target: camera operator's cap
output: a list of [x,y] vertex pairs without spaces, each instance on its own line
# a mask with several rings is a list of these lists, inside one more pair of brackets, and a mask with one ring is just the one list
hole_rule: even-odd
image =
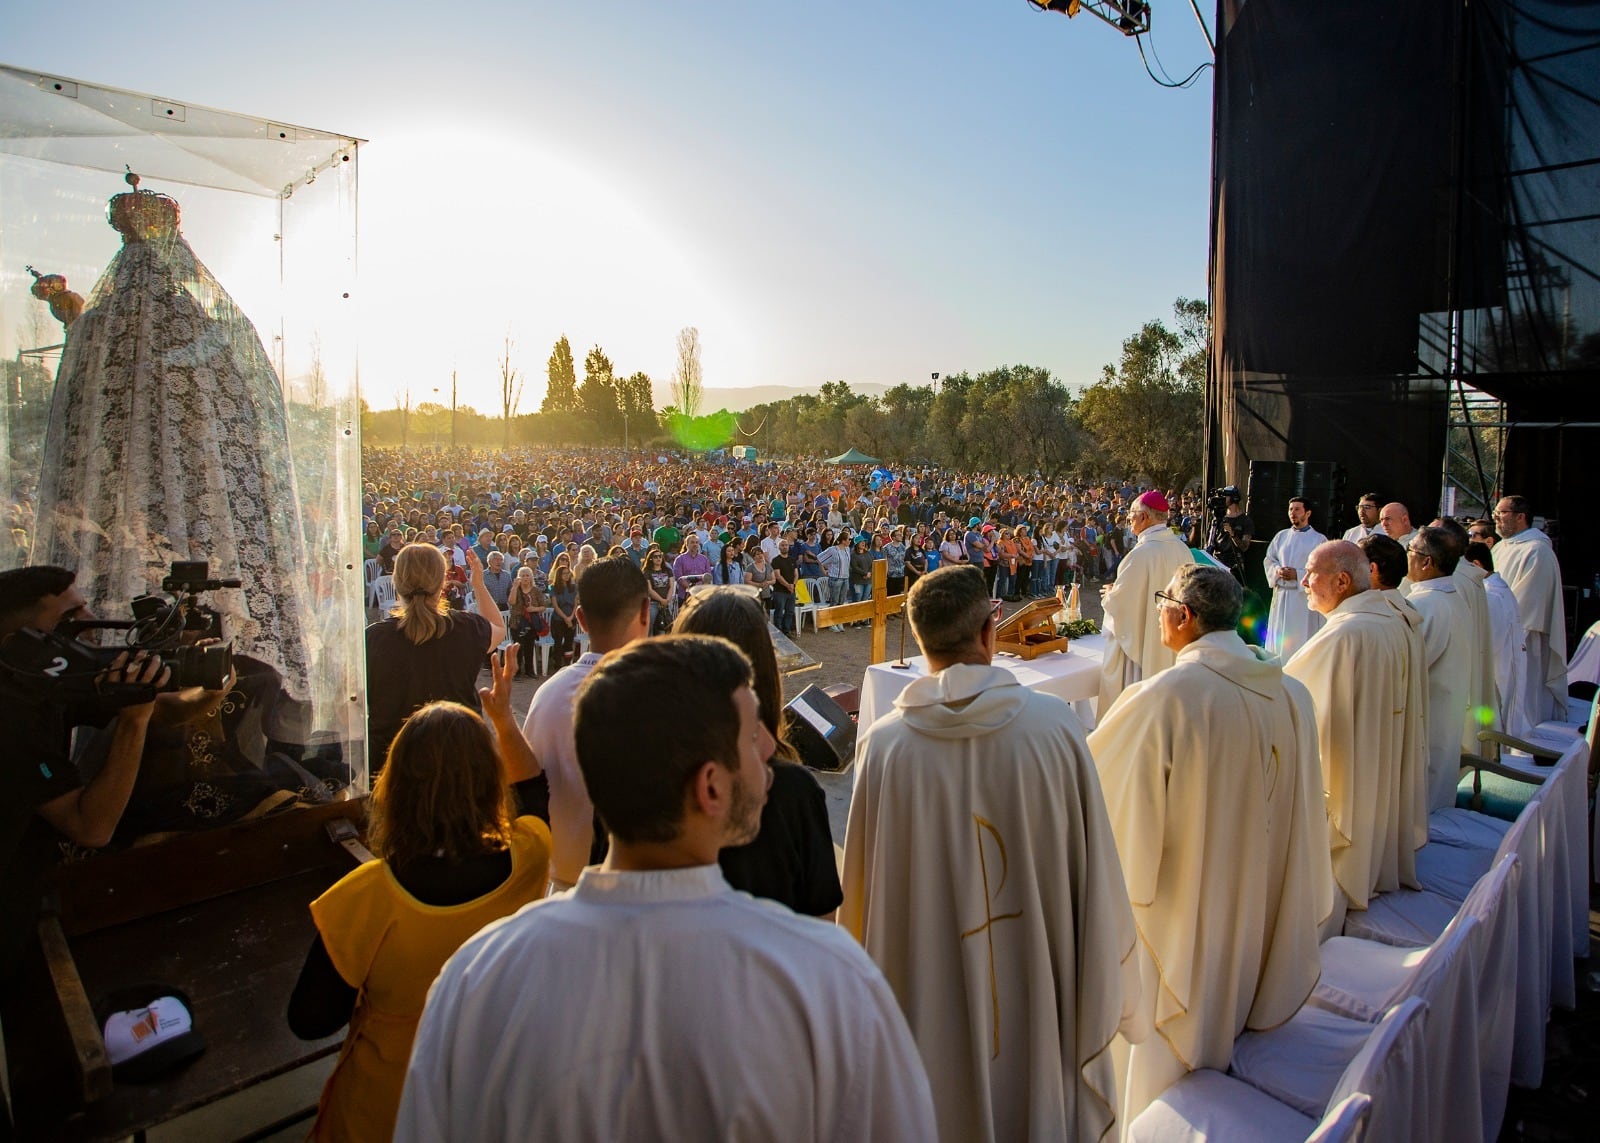
[[95,1008],[115,1080],[144,1083],[157,1079],[174,1067],[202,1053],[207,1046],[203,1037],[194,1029],[190,1000],[182,991],[158,983],[118,990],[106,996]]
[[1168,499],[1160,492],[1152,489],[1142,494],[1135,500],[1135,504],[1141,505],[1153,511],[1164,513],[1171,511]]

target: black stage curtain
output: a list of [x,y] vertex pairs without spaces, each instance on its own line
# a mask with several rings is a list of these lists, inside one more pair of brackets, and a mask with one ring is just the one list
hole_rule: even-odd
[[[1409,504],[1414,518],[1432,516],[1439,500],[1448,414],[1458,380],[1508,400],[1512,420],[1600,420],[1600,5],[1589,0],[1417,0],[1399,5],[1368,0],[1219,0],[1212,217],[1213,356],[1207,398],[1207,476],[1212,483],[1241,482],[1251,460],[1333,460],[1345,466],[1352,495],[1371,489]],[[1506,444],[1506,489],[1528,495],[1544,515],[1576,517],[1581,501],[1554,455],[1575,456],[1576,429],[1511,429]],[[1593,553],[1582,560],[1568,528],[1561,549],[1570,582],[1592,577]]]

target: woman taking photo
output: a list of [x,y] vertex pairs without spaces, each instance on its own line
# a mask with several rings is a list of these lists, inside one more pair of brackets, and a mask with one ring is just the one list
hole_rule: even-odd
[[747,587],[702,589],[688,599],[673,628],[675,634],[716,635],[730,640],[748,655],[754,667],[754,688],[760,704],[760,717],[776,743],[776,752],[768,762],[772,776],[756,839],[747,845],[722,849],[718,861],[729,884],[753,895],[781,902],[796,912],[830,919],[842,900],[825,798],[819,783],[799,761],[786,736],[782,683],[765,615]]
[[550,620],[553,643],[551,651],[552,672],[566,665],[573,650],[578,629],[576,614],[578,596],[576,576],[564,553],[557,556],[553,569],[549,601],[551,608]]
[[[480,708],[477,680],[486,654],[506,638],[500,612],[491,606],[484,615],[452,610],[444,600],[446,559],[438,549],[417,543],[401,548],[395,560],[396,605],[390,617],[368,626],[365,633],[369,698],[368,729],[370,758],[382,760],[403,723],[415,710],[432,701],[454,701],[475,711]],[[490,599],[476,554],[469,551],[466,557],[471,584],[478,598]]]
[[537,640],[549,630],[544,611],[547,606],[543,592],[538,588],[531,566],[523,565],[518,570],[508,598],[508,611],[510,615],[510,636],[519,646],[519,674],[531,677],[535,675]]
[[317,933],[288,1006],[289,1027],[303,1039],[319,1039],[350,1025],[337,1062],[325,1085],[309,1136],[313,1140],[387,1140],[393,1132],[409,1055],[428,990],[444,962],[477,930],[542,896],[549,877],[550,833],[538,817],[513,817],[513,798],[505,778],[510,766],[497,752],[497,739],[526,766],[530,762],[509,702],[517,652],[510,649],[494,669],[494,687],[482,692],[496,732],[475,713],[456,703],[432,703],[415,713],[398,732],[369,800],[367,841],[377,858],[344,876],[309,906]]

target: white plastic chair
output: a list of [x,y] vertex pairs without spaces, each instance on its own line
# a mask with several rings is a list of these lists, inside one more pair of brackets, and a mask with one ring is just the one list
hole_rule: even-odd
[[381,560],[375,557],[364,561],[364,582],[370,585],[383,573]]
[[387,616],[396,604],[396,596],[393,577],[388,575],[381,575],[372,583],[372,604],[379,613],[380,617]]

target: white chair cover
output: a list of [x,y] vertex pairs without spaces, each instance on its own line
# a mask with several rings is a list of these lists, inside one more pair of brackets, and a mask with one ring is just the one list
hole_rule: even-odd
[[1429,815],[1429,843],[1433,844],[1482,849],[1493,851],[1498,849],[1503,838],[1513,823],[1470,810],[1451,807],[1433,811]]
[[1330,1110],[1305,1143],[1355,1143],[1364,1138],[1371,1111],[1371,1096],[1358,1092],[1347,1096]]
[[1600,621],[1591,626],[1580,640],[1568,664],[1567,675],[1569,684],[1576,682],[1587,682],[1600,684]]
[[1200,1143],[1211,1140],[1233,1143],[1299,1143],[1319,1128],[1315,1120],[1290,1108],[1253,1087],[1212,1069],[1193,1071],[1167,1089],[1127,1127],[1125,1138],[1129,1143]]
[[1427,1139],[1426,1108],[1418,1078],[1426,1062],[1424,1038],[1427,1030],[1427,1004],[1413,996],[1391,1010],[1378,1026],[1340,1080],[1328,1103],[1335,1108],[1352,1094],[1366,1094],[1372,1101],[1365,1139],[1370,1143],[1407,1143]]
[[[1477,921],[1476,937],[1470,943],[1470,975],[1476,995],[1477,1033],[1475,1072],[1481,1087],[1481,1137],[1496,1139],[1503,1116],[1510,1075],[1516,992],[1505,984],[1514,975],[1517,941],[1516,892],[1521,866],[1515,854],[1506,854],[1474,888],[1445,934],[1427,950],[1408,950],[1347,937],[1333,938],[1322,946],[1322,976],[1309,1002],[1353,1017],[1374,1020],[1421,983],[1414,980],[1469,917]],[[1447,1076],[1452,1108],[1459,1106],[1458,1086]]]
[[1493,848],[1483,849],[1429,843],[1418,850],[1415,857],[1417,877],[1423,889],[1458,902],[1464,901],[1475,885],[1488,873],[1494,862],[1495,853],[1499,846],[1499,841]]
[[[1397,1002],[1416,997],[1428,1006],[1425,1066],[1412,1079],[1425,1093],[1425,1119],[1429,1132],[1418,1136],[1471,1143],[1482,1141],[1481,1101],[1479,1092],[1474,945],[1479,942],[1480,923],[1477,917],[1464,917],[1421,957],[1402,985]],[[1279,1028],[1264,1033],[1249,1033],[1237,1039],[1230,1073],[1303,1112],[1309,1106],[1326,1108],[1343,1071],[1367,1039],[1342,1024],[1328,1024],[1326,1010],[1309,1006]],[[1345,1065],[1334,1072],[1330,1067],[1342,1054]]]

